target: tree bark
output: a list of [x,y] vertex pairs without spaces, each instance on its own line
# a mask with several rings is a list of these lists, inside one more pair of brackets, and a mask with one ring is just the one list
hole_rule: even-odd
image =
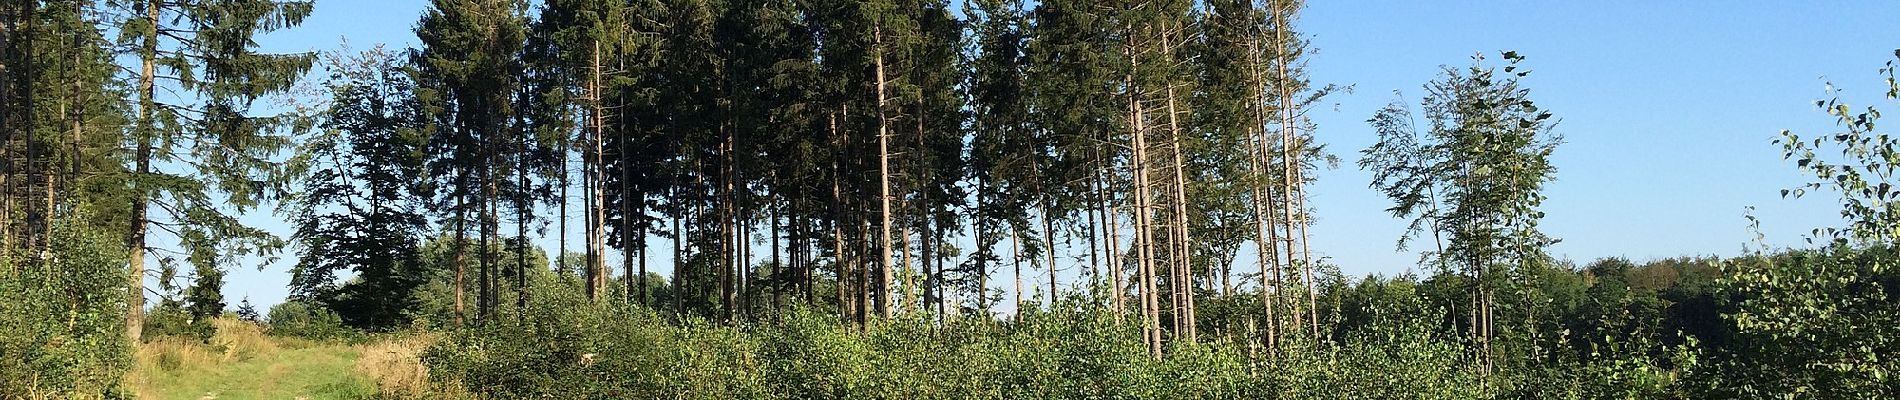
[[[158,28],[160,21],[160,9],[157,1],[147,1],[144,15],[147,30],[141,33],[141,74],[138,84],[139,98],[135,158],[136,177],[143,178],[151,174],[151,161],[157,127],[153,109],[157,106],[155,98],[156,63],[158,56]],[[144,276],[145,248],[148,220],[149,189],[135,182],[127,244],[129,251],[128,297],[128,311],[126,317],[126,333],[132,344],[141,343],[145,300]]]
[[[1183,329],[1177,335],[1183,335],[1188,342],[1196,340],[1196,324],[1194,286],[1191,258],[1192,249],[1189,237],[1185,174],[1184,167],[1186,160],[1181,149],[1182,142],[1175,96],[1175,86],[1170,79],[1166,89],[1166,99],[1170,136],[1169,141],[1173,154],[1173,219],[1171,225],[1174,248],[1170,250],[1174,272],[1173,281],[1178,302],[1176,318]],[[1161,37],[1162,49],[1166,60],[1172,65],[1174,61],[1172,40],[1164,27]]]
[[878,133],[880,174],[881,240],[881,265],[880,270],[882,278],[878,285],[879,295],[878,310],[883,318],[892,318],[892,308],[889,299],[892,292],[890,286],[893,280],[892,261],[891,202],[888,133],[888,118],[886,110],[886,85],[885,66],[883,56],[884,47],[881,32],[881,23],[876,23],[873,32],[875,46],[873,54],[875,71],[876,103],[876,110],[878,118]]

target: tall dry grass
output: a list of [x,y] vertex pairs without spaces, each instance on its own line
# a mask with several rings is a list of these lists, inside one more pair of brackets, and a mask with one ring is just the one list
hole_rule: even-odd
[[388,398],[410,399],[437,398],[431,395],[427,369],[420,360],[420,356],[434,340],[433,335],[424,333],[405,337],[394,338],[358,345],[361,356],[352,367],[357,374],[368,377],[375,382],[381,395]]

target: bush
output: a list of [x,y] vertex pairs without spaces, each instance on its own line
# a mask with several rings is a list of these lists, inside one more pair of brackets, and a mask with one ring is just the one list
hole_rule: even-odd
[[1890,246],[1863,248],[1836,246],[1825,250],[1797,251],[1773,257],[1752,257],[1728,263],[1719,290],[1732,301],[1723,317],[1734,331],[1727,345],[1709,348],[1705,367],[1692,370],[1698,397],[1746,398],[1782,394],[1804,393],[1819,398],[1893,398],[1900,395],[1900,334],[1900,271],[1893,266],[1900,261],[1900,253]]
[[502,308],[485,323],[449,334],[423,355],[433,381],[495,398],[700,398],[717,399],[1100,398],[1157,399],[1196,398],[1478,398],[1484,381],[1465,362],[1460,344],[1436,339],[1428,326],[1382,326],[1383,333],[1324,348],[1309,342],[1291,344],[1281,352],[1252,358],[1246,347],[1225,342],[1173,345],[1164,359],[1151,358],[1136,326],[1116,322],[1111,312],[1087,302],[1069,301],[1052,311],[1026,313],[1020,321],[1003,323],[977,318],[954,318],[940,325],[922,316],[879,322],[861,329],[839,324],[836,316],[795,309],[773,322],[729,328],[692,320],[675,326],[651,311],[616,301],[594,306],[569,289],[537,283],[528,309]]
[[280,336],[296,337],[317,340],[345,340],[361,337],[360,333],[346,326],[337,314],[324,307],[299,300],[291,300],[271,307],[268,312],[268,334]]
[[108,230],[91,228],[84,217],[71,217],[55,223],[49,257],[41,260],[7,260],[0,256],[0,292],[9,297],[0,303],[0,398],[84,398],[123,397],[118,381],[130,365],[129,347],[124,332],[126,301],[125,270],[121,240]]

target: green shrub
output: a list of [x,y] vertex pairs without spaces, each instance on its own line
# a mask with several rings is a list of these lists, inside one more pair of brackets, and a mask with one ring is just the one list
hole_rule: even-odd
[[109,230],[91,228],[82,217],[71,217],[55,223],[50,251],[46,259],[8,260],[0,256],[0,293],[5,293],[8,299],[0,302],[0,398],[81,398],[122,397],[119,379],[130,366],[130,348],[125,337],[125,268],[121,240]]
[[337,314],[322,306],[299,300],[291,300],[272,306],[268,312],[268,334],[279,336],[296,337],[317,340],[346,340],[361,337],[360,333],[346,326]]

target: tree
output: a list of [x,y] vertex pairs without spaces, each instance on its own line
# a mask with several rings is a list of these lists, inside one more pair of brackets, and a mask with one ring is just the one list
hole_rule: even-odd
[[[342,50],[326,54],[322,60],[328,75],[323,88],[332,98],[318,116],[319,133],[308,139],[292,165],[303,178],[304,190],[286,203],[301,258],[292,271],[292,299],[314,302],[329,307],[354,327],[378,331],[408,326],[405,311],[414,307],[413,290],[427,280],[418,258],[418,242],[428,222],[419,207],[424,205],[423,150],[422,115],[406,65],[399,55],[379,47],[358,53]],[[354,273],[354,277],[337,287],[338,272]]]
[[997,233],[1005,222],[1015,227],[1023,217],[1020,199],[1001,195],[1016,192],[1005,188],[1014,188],[1022,163],[1017,154],[1035,149],[1024,142],[1030,125],[1024,76],[1026,28],[1021,2],[998,0],[982,0],[965,3],[965,14],[969,16],[975,50],[967,68],[969,93],[972,112],[970,153],[967,163],[967,171],[976,188],[975,202],[969,212],[976,240],[976,249],[965,263],[964,281],[969,293],[975,297],[975,307],[988,313],[990,305],[988,277],[992,262],[1001,261],[993,251],[1000,239]]
[[[268,54],[256,52],[255,35],[296,27],[315,5],[306,1],[238,0],[186,2],[143,0],[123,3],[120,44],[129,50],[137,68],[125,67],[136,98],[136,114],[127,139],[131,142],[130,213],[127,241],[130,263],[127,335],[137,341],[141,332],[149,228],[155,227],[176,237],[184,250],[159,255],[162,268],[173,269],[173,255],[185,254],[201,279],[193,290],[199,311],[222,310],[221,300],[215,297],[224,264],[250,254],[270,256],[285,242],[263,230],[241,224],[231,213],[243,214],[283,190],[287,180],[273,156],[291,143],[282,128],[293,119],[285,115],[252,115],[251,104],[261,97],[286,91],[312,64],[312,54]],[[161,85],[181,95],[160,99],[157,94]]]
[[463,314],[461,303],[465,270],[466,234],[471,212],[479,216],[478,255],[478,314],[485,316],[495,301],[493,280],[498,254],[488,249],[499,241],[495,204],[505,194],[500,191],[512,157],[523,156],[516,144],[524,134],[515,97],[519,92],[520,51],[525,39],[525,20],[519,3],[509,1],[483,0],[479,1],[435,1],[415,28],[423,47],[410,55],[416,73],[417,97],[427,124],[429,154],[437,155],[428,161],[428,175],[435,180],[438,216],[456,236],[456,291],[458,322]]
[[1411,110],[1396,103],[1376,113],[1369,123],[1380,132],[1380,141],[1364,150],[1360,166],[1374,173],[1373,188],[1380,190],[1397,203],[1389,209],[1395,216],[1412,219],[1411,227],[1400,239],[1401,249],[1408,239],[1424,231],[1448,239],[1441,250],[1427,253],[1445,273],[1466,276],[1472,296],[1469,329],[1487,369],[1491,367],[1495,293],[1498,287],[1512,283],[1519,271],[1544,261],[1543,249],[1554,241],[1536,229],[1541,217],[1542,185],[1554,179],[1555,169],[1548,160],[1562,139],[1554,134],[1552,114],[1535,106],[1518,80],[1531,72],[1520,67],[1523,57],[1514,52],[1503,52],[1506,63],[1502,70],[1485,64],[1482,55],[1474,56],[1472,66],[1462,70],[1447,67],[1439,79],[1425,86],[1429,95],[1421,102],[1430,123],[1422,133],[1412,122]]

